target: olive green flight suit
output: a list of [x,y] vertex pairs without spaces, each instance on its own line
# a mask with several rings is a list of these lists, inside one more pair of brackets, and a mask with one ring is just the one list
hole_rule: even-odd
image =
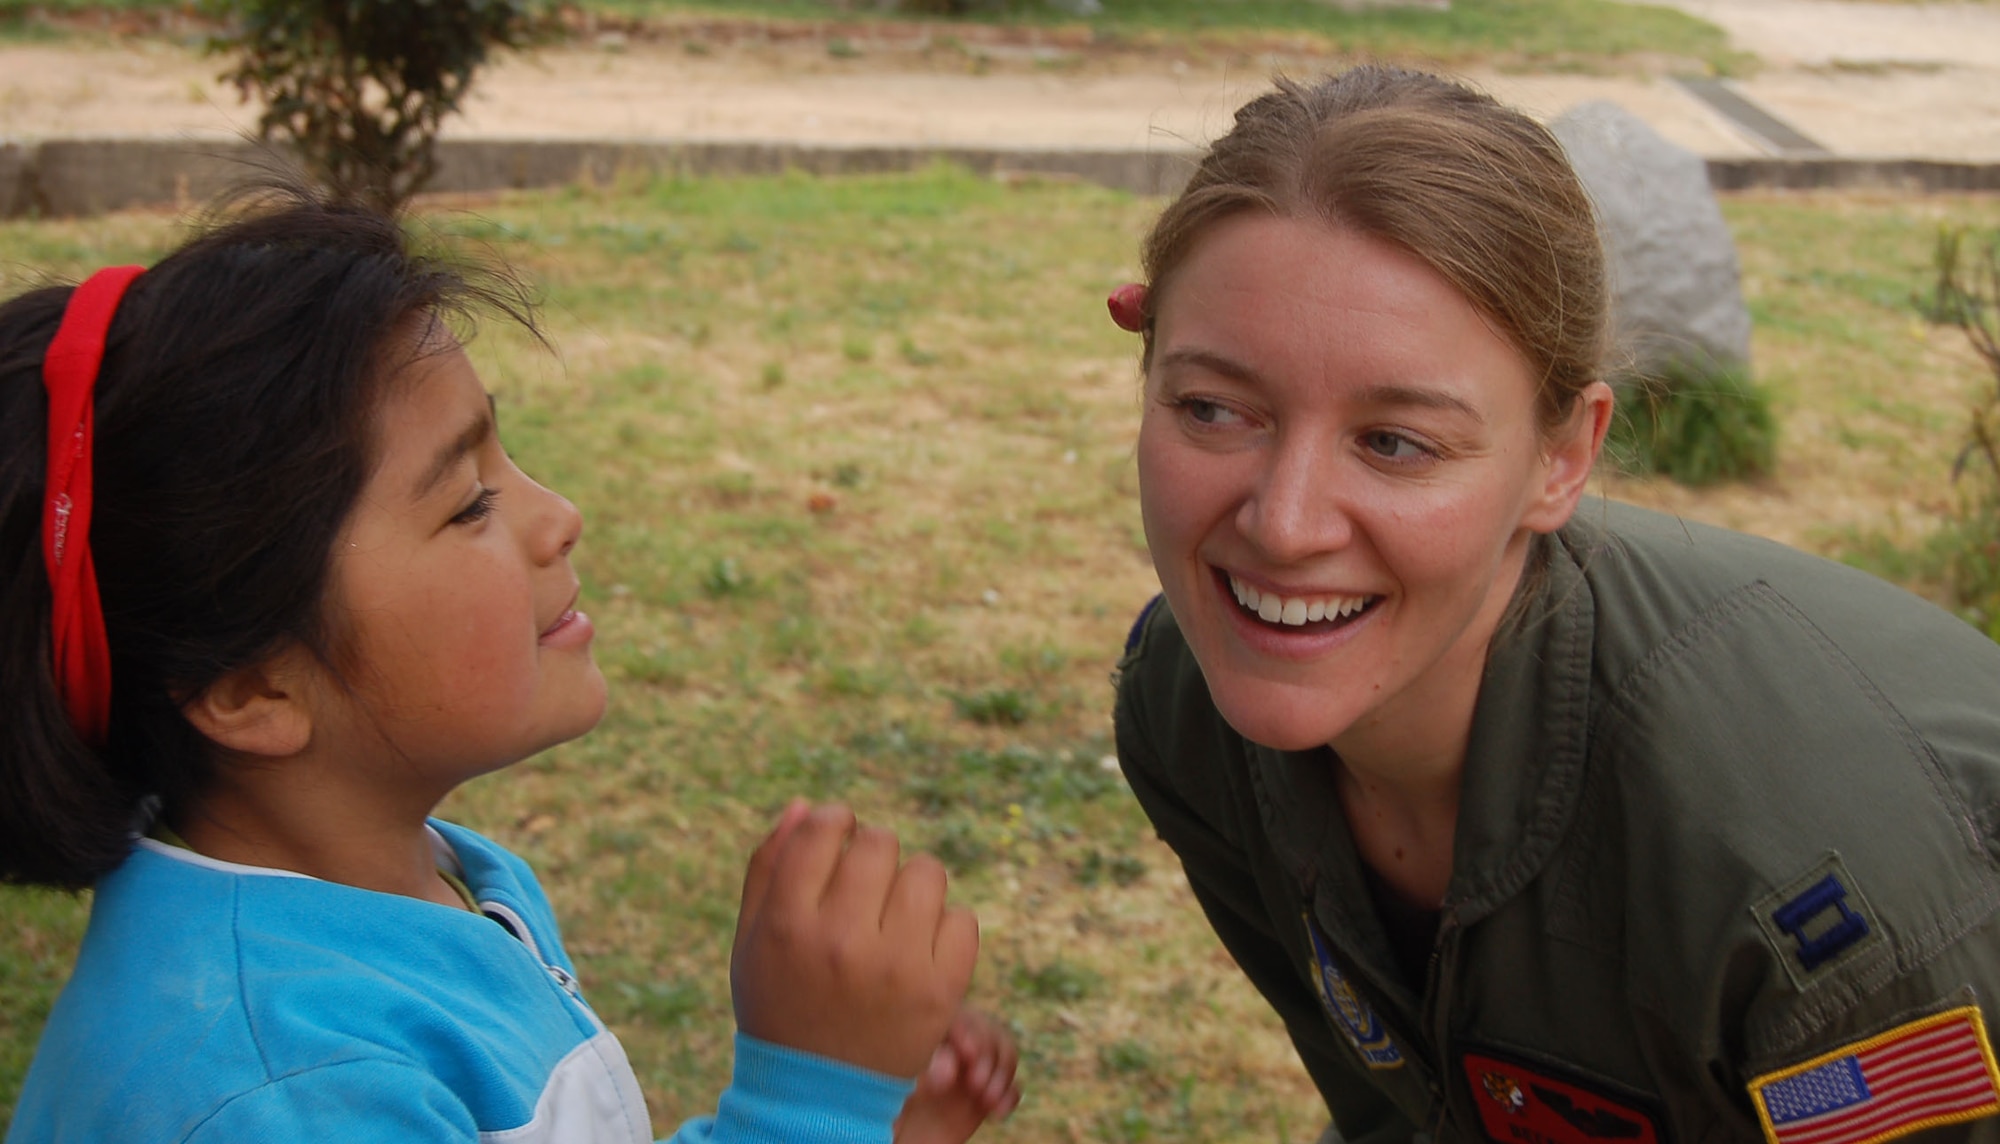
[[[1544,548],[1546,574],[1529,582],[1525,619],[1491,651],[1465,759],[1451,882],[1426,982],[1405,986],[1370,898],[1336,795],[1331,751],[1279,752],[1246,741],[1221,719],[1169,609],[1155,605],[1135,629],[1119,672],[1115,731],[1124,772],[1224,944],[1281,1017],[1346,1141],[1505,1140],[1749,1141],[1765,1137],[1750,1083],[1932,1015],[1975,1005],[1992,1024],[2000,1004],[2000,648],[1946,612],[1862,573],[1756,539],[1592,499]],[[2000,1140],[2000,1117],[1930,1130],[1940,1137]],[[1516,1114],[1539,1099],[1541,1129]]]

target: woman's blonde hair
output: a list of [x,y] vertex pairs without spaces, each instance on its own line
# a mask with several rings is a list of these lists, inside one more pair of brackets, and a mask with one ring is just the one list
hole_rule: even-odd
[[1604,258],[1590,201],[1555,138],[1530,118],[1460,84],[1422,72],[1365,65],[1308,86],[1287,80],[1238,111],[1232,131],[1214,143],[1186,188],[1158,219],[1142,251],[1149,288],[1143,317],[1146,361],[1150,364],[1155,306],[1199,239],[1220,220],[1248,211],[1315,220],[1383,239],[1409,251],[1459,290],[1519,349],[1539,377],[1538,418],[1546,432],[1566,420],[1580,391],[1601,375],[1608,319]]

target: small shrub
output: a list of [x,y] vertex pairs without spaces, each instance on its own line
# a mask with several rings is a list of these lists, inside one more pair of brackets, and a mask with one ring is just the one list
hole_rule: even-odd
[[993,689],[975,693],[952,695],[952,702],[959,717],[979,725],[992,726],[1016,726],[1026,723],[1033,715],[1033,700],[1023,692],[1012,689]]
[[1963,231],[1938,244],[1937,311],[1963,330],[1992,376],[1992,384],[1982,388],[1972,402],[1966,439],[1952,467],[1958,502],[1953,519],[1937,539],[1953,601],[1967,618],[1990,637],[2000,641],[2000,231],[1994,231],[1968,253]]
[[1102,975],[1089,968],[1059,959],[1037,969],[1019,967],[1014,971],[1013,984],[1016,990],[1041,1000],[1063,1002],[1080,1000],[1096,992],[1104,985]]
[[247,97],[260,97],[267,107],[258,119],[259,136],[294,144],[309,173],[339,195],[393,210],[432,180],[436,172],[435,144],[443,120],[461,106],[477,71],[495,49],[523,47],[543,24],[547,0],[206,0],[209,7],[229,28],[211,42],[212,50],[237,55],[238,63],[221,77]]
[[1966,290],[1964,248],[1967,233],[1964,228],[1939,227],[1933,259],[1935,276],[1931,289],[1915,295],[1912,300],[1919,315],[1931,324],[1964,326],[1978,318],[1977,307],[1982,303],[1977,293]]
[[1140,1041],[1126,1039],[1100,1046],[1098,1050],[1098,1065],[1100,1076],[1143,1074],[1153,1069],[1156,1063],[1155,1055],[1147,1045]]
[[705,593],[712,598],[718,599],[749,594],[754,585],[754,577],[733,557],[726,556],[715,559],[703,575],[702,586]]
[[1776,430],[1767,395],[1748,378],[1732,373],[1698,374],[1688,369],[1673,369],[1656,378],[1635,379],[1622,396],[1610,430],[1609,452],[1625,470],[1641,473],[1656,473],[1692,487],[1768,474],[1775,461]]
[[996,856],[996,846],[986,838],[979,822],[962,818],[945,822],[933,837],[927,848],[952,874],[961,876],[990,864]]
[[1087,888],[1097,887],[1107,880],[1122,888],[1131,886],[1145,876],[1147,869],[1142,860],[1129,855],[1115,855],[1108,858],[1094,847],[1086,855],[1074,870],[1073,879],[1077,885]]

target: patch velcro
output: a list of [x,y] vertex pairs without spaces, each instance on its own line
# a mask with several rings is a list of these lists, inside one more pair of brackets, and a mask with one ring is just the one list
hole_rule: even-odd
[[1876,1144],[1922,1129],[2000,1114],[2000,1076],[1978,1007],[1968,1006],[1918,1019],[1792,1067],[1755,1078],[1748,1087],[1770,1144]]

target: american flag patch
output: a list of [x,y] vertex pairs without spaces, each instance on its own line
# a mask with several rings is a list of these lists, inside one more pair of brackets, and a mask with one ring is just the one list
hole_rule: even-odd
[[1748,1086],[1770,1144],[1878,1144],[1913,1131],[2000,1114],[2000,1077],[1978,1007],[1968,1006],[1917,1020],[1795,1066],[1757,1078]]

